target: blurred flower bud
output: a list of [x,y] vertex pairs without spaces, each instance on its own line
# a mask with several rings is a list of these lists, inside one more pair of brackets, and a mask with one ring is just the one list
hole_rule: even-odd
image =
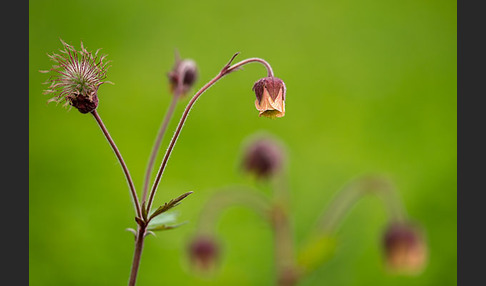
[[285,114],[285,103],[286,87],[284,83],[281,79],[274,77],[267,77],[257,81],[254,85],[253,89],[256,95],[256,99],[255,104],[256,108],[259,112],[259,116],[264,116],[272,118],[279,117],[283,117]]
[[269,138],[259,138],[249,144],[244,152],[243,159],[243,167],[246,172],[253,173],[259,178],[263,178],[265,179],[279,172],[283,165],[284,155],[283,148],[275,141]]
[[427,257],[427,249],[422,232],[415,226],[408,223],[402,223],[397,222],[389,224],[384,236],[384,248],[386,259],[386,263],[390,270],[406,274],[418,274],[424,268]]
[[98,105],[98,99],[97,92],[100,85],[109,81],[103,81],[106,77],[106,72],[109,67],[107,65],[110,61],[104,61],[107,55],[98,55],[99,49],[93,54],[85,49],[81,42],[81,51],[78,51],[68,44],[61,40],[64,49],[60,50],[61,54],[54,53],[48,56],[55,63],[49,71],[40,71],[44,73],[53,72],[54,74],[44,83],[50,85],[43,93],[56,95],[47,102],[64,102],[64,106],[70,105],[76,108],[82,113],[86,113],[94,111]]
[[195,83],[198,77],[198,72],[196,64],[194,60],[190,59],[185,59],[181,60],[176,52],[176,59],[173,68],[168,75],[171,91],[174,95],[177,91],[181,95],[185,95],[192,87]]
[[196,268],[202,271],[207,271],[211,269],[215,265],[219,258],[220,251],[219,246],[217,242],[214,237],[208,236],[201,236],[201,235],[194,238],[190,243],[188,249],[190,261]]

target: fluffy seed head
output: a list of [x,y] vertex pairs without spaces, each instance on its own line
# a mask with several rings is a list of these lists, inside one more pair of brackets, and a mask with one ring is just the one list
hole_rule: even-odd
[[256,98],[255,104],[256,108],[259,112],[259,116],[263,116],[272,118],[279,117],[283,117],[285,114],[285,105],[286,87],[284,83],[281,79],[274,77],[267,77],[257,81],[254,85],[252,90],[255,92]]
[[60,40],[64,48],[60,50],[60,54],[55,53],[47,55],[55,63],[50,70],[40,72],[45,73],[52,73],[50,77],[45,83],[49,85],[43,94],[50,94],[55,96],[47,102],[65,103],[62,106],[73,106],[78,109],[81,113],[87,113],[96,109],[98,105],[98,99],[97,92],[100,85],[104,83],[111,83],[107,81],[102,81],[105,79],[109,61],[105,61],[106,55],[99,55],[100,48],[93,54],[84,48],[82,41],[81,44],[81,50],[77,51],[74,47]]

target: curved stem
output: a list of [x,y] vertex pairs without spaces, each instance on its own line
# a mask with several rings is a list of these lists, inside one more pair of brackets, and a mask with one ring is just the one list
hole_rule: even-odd
[[391,182],[379,177],[374,177],[370,176],[361,179],[349,185],[339,192],[336,198],[331,203],[321,220],[320,229],[325,232],[329,233],[335,230],[338,224],[344,217],[348,210],[351,209],[358,200],[365,195],[370,194],[376,194],[381,196],[387,208],[391,218],[394,220],[403,220],[406,215],[405,210],[402,205]]
[[145,204],[149,188],[150,176],[152,172],[155,160],[157,157],[160,146],[163,139],[169,123],[170,123],[172,117],[179,98],[178,94],[176,92],[172,98],[170,105],[166,113],[160,128],[155,142],[153,146],[152,150],[147,167],[144,181],[142,199],[142,204]]
[[208,231],[212,230],[215,225],[217,218],[223,209],[236,205],[243,205],[250,208],[260,215],[267,221],[270,209],[270,205],[268,199],[259,193],[254,191],[250,191],[243,188],[239,189],[234,187],[229,187],[228,190],[222,190],[215,194],[206,204],[200,215],[198,225],[198,230]]
[[343,188],[331,202],[322,216],[317,226],[307,238],[307,243],[299,250],[299,265],[303,274],[312,271],[326,259],[327,259],[332,252],[332,240],[329,240],[332,233],[336,231],[339,224],[348,212],[355,204],[360,199],[364,196],[370,194],[376,194],[382,198],[392,220],[404,220],[406,217],[406,212],[391,182],[381,177],[373,176],[368,176],[361,179],[357,180]]
[[157,174],[152,188],[150,194],[147,206],[147,213],[150,213],[150,209],[153,202],[154,197],[161,178],[166,166],[168,160],[178,138],[183,126],[192,107],[199,97],[208,89],[220,79],[231,72],[232,72],[244,65],[253,62],[257,62],[263,64],[266,68],[269,76],[273,76],[273,72],[270,66],[267,62],[262,59],[258,58],[250,58],[239,62],[230,67],[232,61],[238,54],[237,52],[216,76],[202,87],[193,97],[187,105],[169,145]]
[[229,72],[233,71],[237,69],[246,64],[253,62],[257,62],[263,64],[267,70],[268,77],[274,77],[274,74],[272,69],[268,62],[265,61],[265,60],[258,58],[249,58],[239,62],[228,68]]
[[128,183],[131,194],[135,208],[137,217],[142,217],[141,209],[140,206],[133,181],[130,175],[128,168],[125,163],[122,156],[115,143],[101,119],[99,115],[95,109],[91,113],[95,119],[102,131],[112,148],[123,170]]
[[408,215],[402,201],[399,197],[397,192],[393,184],[389,181],[382,180],[381,182],[377,181],[378,185],[375,185],[374,190],[377,195],[380,196],[388,210],[390,216],[392,220],[397,221],[402,221],[406,220]]
[[337,225],[341,219],[343,219],[348,210],[352,208],[354,205],[364,193],[360,187],[362,187],[358,184],[353,184],[342,189],[333,200],[328,207],[325,214],[323,215],[319,226],[320,230],[326,233],[330,233],[335,230]]

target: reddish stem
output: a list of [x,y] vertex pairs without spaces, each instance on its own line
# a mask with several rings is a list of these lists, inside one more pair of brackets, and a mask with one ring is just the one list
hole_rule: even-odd
[[136,211],[136,215],[139,217],[142,217],[141,209],[140,206],[133,181],[130,175],[128,168],[125,163],[122,156],[115,143],[101,119],[99,115],[95,109],[91,113],[95,119],[102,131],[112,148],[123,170],[128,183],[131,194]]
[[253,62],[257,62],[262,64],[266,67],[269,77],[272,76],[273,78],[273,72],[269,64],[265,60],[258,58],[250,58],[237,63],[230,67],[231,62],[235,58],[237,54],[235,54],[231,59],[228,64],[224,66],[222,70],[210,81],[207,83],[195,94],[186,107],[175,132],[172,138],[168,148],[165,154],[151,190],[147,206],[147,213],[149,213],[156,191],[165,168],[171,153],[173,149],[188,115],[192,107],[199,97],[208,89],[220,79],[226,75],[236,70],[242,66],[249,63]]
[[134,254],[131,271],[129,281],[129,286],[135,286],[136,281],[140,263],[141,259],[142,249],[143,251],[144,240],[146,227],[140,227],[139,225],[138,230],[136,237]]
[[170,123],[172,117],[179,98],[177,91],[173,96],[169,107],[166,113],[160,128],[150,156],[146,171],[143,188],[142,200],[142,204],[145,204],[149,188],[150,176],[152,172],[155,160],[157,157],[160,146],[163,139],[169,123]]

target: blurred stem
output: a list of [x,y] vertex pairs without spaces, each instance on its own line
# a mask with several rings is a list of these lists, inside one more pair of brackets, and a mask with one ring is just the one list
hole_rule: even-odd
[[180,88],[176,88],[176,92],[174,92],[170,105],[166,113],[160,128],[150,156],[145,175],[142,198],[142,204],[145,205],[146,199],[148,192],[151,173],[152,173],[155,160],[157,157],[160,146],[163,139],[169,123],[170,123],[172,117],[179,98],[180,91],[179,93]]
[[398,221],[403,221],[406,217],[406,213],[401,201],[398,196],[393,184],[387,179],[377,176],[368,176],[353,182],[338,192],[337,196],[333,199],[321,218],[316,228],[308,238],[308,242],[304,246],[299,252],[300,258],[312,256],[311,261],[300,261],[299,266],[303,267],[302,271],[308,272],[317,267],[319,263],[322,263],[323,255],[327,255],[324,244],[329,243],[328,239],[335,232],[347,213],[359,199],[368,194],[374,194],[381,197],[389,213],[391,220]]
[[267,221],[270,208],[270,205],[268,199],[259,193],[254,191],[251,191],[245,188],[239,187],[229,187],[228,190],[222,190],[215,194],[206,204],[201,213],[198,224],[198,231],[202,231],[206,232],[213,231],[217,221],[218,221],[218,217],[223,210],[229,207],[237,205],[241,205],[245,206],[259,214]]
[[288,189],[284,179],[287,176],[281,175],[276,178],[274,189],[272,216],[272,224],[274,233],[275,257],[275,263],[277,275],[277,283],[281,286],[291,286],[296,284],[298,280],[298,275],[295,262],[295,254],[293,232],[289,215],[289,201],[290,199]]
[[146,229],[146,227],[144,226],[139,226],[135,241],[135,247],[134,254],[131,271],[129,281],[129,286],[135,286],[136,281],[140,263],[141,259],[141,256],[143,248]]
[[125,163],[121,154],[116,145],[114,141],[110,135],[106,127],[103,123],[99,115],[95,109],[91,113],[95,119],[113,150],[123,170],[128,183],[133,202],[135,209],[137,217],[142,217],[141,209],[140,206],[134,184],[129,172],[128,168]]
[[287,209],[279,205],[275,205],[273,211],[273,222],[275,249],[275,259],[278,285],[283,286],[291,286],[296,284],[297,280],[295,265],[295,258],[293,236]]
[[208,89],[219,80],[228,74],[238,69],[242,66],[249,63],[253,62],[257,62],[264,65],[267,70],[268,76],[273,76],[273,72],[269,64],[265,60],[258,58],[250,58],[237,63],[231,66],[230,67],[231,63],[238,54],[237,52],[215,77],[203,86],[193,97],[187,105],[171,140],[160,167],[155,179],[153,186],[151,190],[147,206],[147,213],[150,213],[150,211],[157,188],[168,161],[168,160],[183,127],[189,113],[192,107],[199,97]]
[[340,191],[335,199],[331,203],[322,218],[320,224],[319,229],[326,233],[334,232],[339,224],[348,212],[360,198],[368,194],[375,194],[382,198],[392,220],[402,221],[405,218],[406,214],[402,204],[397,195],[394,187],[391,182],[381,177],[375,176],[367,176],[352,183]]

